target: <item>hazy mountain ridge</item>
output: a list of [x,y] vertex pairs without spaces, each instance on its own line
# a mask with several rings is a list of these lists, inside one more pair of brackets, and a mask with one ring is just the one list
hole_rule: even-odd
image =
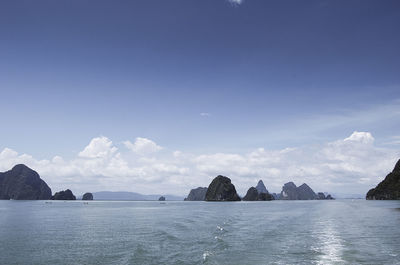
[[157,201],[161,196],[165,197],[167,201],[181,201],[185,198],[183,196],[158,194],[152,194],[148,195],[135,192],[119,191],[101,191],[97,192],[93,192],[93,199],[96,200],[101,200],[122,201]]

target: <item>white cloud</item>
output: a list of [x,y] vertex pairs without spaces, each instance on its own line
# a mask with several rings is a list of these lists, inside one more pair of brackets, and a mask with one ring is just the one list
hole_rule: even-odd
[[200,112],[200,116],[207,117],[211,116],[211,114],[206,112],[202,112],[201,114]]
[[227,0],[230,2],[234,4],[235,4],[239,5],[243,3],[244,0]]
[[349,137],[344,139],[344,141],[352,141],[359,142],[367,144],[371,144],[373,143],[375,139],[374,138],[371,134],[372,133],[366,132],[362,132],[354,131]]
[[129,141],[125,141],[124,144],[126,147],[136,153],[141,154],[148,154],[156,152],[161,150],[163,148],[162,147],[158,145],[153,141],[149,139],[145,138],[137,137],[134,143],[132,143]]
[[7,159],[14,158],[18,156],[18,153],[15,151],[11,149],[7,148],[5,148],[0,154],[0,159],[2,160]]
[[80,157],[89,158],[103,158],[111,155],[117,151],[117,148],[113,146],[113,143],[107,137],[101,136],[102,137],[93,138],[87,146],[79,154]]
[[[145,138],[137,138],[133,144],[128,141],[124,142],[127,147],[136,152],[121,152],[113,145],[112,141],[105,137],[94,138],[77,157],[67,161],[58,155],[51,159],[38,160],[27,154],[19,154],[14,150],[7,148],[0,152],[0,170],[4,171],[19,163],[24,163],[37,171],[54,191],[70,188],[78,195],[88,191],[111,190],[124,190],[145,193],[172,193],[184,195],[188,193],[191,188],[208,185],[214,176],[221,174],[231,178],[240,194],[244,194],[250,186],[255,186],[258,180],[262,178],[268,189],[278,193],[285,182],[292,181],[299,185],[306,181],[315,191],[322,191],[348,193],[365,193],[368,189],[373,187],[392,170],[400,154],[398,150],[376,147],[371,134],[367,132],[354,132],[351,136],[333,142],[296,148],[287,148],[280,150],[268,150],[264,148],[259,148],[246,153],[225,153],[195,154],[178,151],[155,152],[162,148],[154,142]],[[137,156],[137,152],[141,154],[153,154],[149,156],[142,155]]]

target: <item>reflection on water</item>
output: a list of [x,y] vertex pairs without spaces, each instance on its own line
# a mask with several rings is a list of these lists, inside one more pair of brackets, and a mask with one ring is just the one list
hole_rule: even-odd
[[312,247],[312,250],[318,253],[316,264],[335,264],[344,263],[344,260],[342,259],[343,251],[343,241],[340,237],[331,220],[323,222],[318,222],[314,231],[313,232],[313,236],[315,239],[315,246]]

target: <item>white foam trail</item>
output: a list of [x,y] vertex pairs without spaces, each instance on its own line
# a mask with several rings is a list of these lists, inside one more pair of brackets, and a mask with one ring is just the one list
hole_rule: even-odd
[[318,245],[312,249],[321,253],[317,262],[317,264],[323,264],[342,263],[345,261],[342,259],[343,249],[344,251],[343,241],[331,221],[319,223],[318,227],[313,231]]

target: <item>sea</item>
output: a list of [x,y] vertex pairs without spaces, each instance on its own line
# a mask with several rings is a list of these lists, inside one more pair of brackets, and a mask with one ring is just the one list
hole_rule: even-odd
[[19,264],[194,264],[375,264],[400,264],[400,201],[332,200],[334,201],[285,201],[251,202],[116,201],[0,201],[0,265]]

